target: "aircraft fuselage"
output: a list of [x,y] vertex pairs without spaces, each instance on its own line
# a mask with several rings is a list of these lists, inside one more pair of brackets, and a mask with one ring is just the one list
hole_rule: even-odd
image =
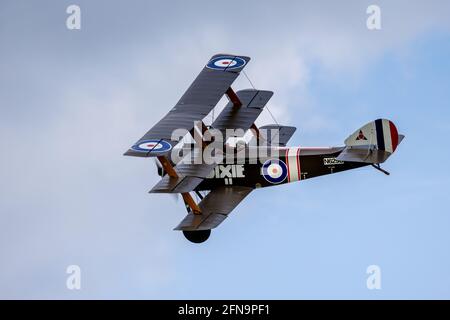
[[259,188],[273,186],[303,180],[353,169],[368,165],[367,163],[355,162],[347,162],[336,160],[336,158],[342,151],[344,147],[326,147],[322,148],[294,147],[288,147],[280,150],[278,157],[268,158],[263,161],[259,161],[256,163],[248,163],[248,161],[235,161],[235,163],[226,163],[217,165],[207,178],[195,189],[199,191],[206,190],[211,190],[220,186],[243,186],[255,188]]

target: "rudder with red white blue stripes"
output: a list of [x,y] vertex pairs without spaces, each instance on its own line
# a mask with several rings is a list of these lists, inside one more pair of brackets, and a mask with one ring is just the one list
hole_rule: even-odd
[[399,134],[397,129],[393,122],[387,119],[378,119],[368,123],[349,136],[345,141],[346,147],[337,158],[338,160],[345,161],[375,163],[375,164],[384,162],[388,157],[394,153],[404,136]]

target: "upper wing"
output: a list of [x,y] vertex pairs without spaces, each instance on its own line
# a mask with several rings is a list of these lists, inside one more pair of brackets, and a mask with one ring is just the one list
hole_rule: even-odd
[[197,214],[189,213],[174,230],[184,230],[189,231],[213,229],[218,226],[239,203],[254,189],[249,187],[229,186],[220,187],[211,191],[199,204],[202,214]]
[[[263,137],[266,141],[268,145],[272,145],[276,142],[271,140],[273,139],[274,140],[278,139],[278,145],[282,146],[286,146],[286,145],[288,141],[296,131],[296,127],[289,126],[275,125],[267,125],[259,128],[261,132],[264,136]],[[274,130],[278,130],[278,134],[276,134]]]
[[152,128],[136,143],[135,143],[124,155],[146,157],[167,154],[178,141],[171,141],[172,132],[176,129],[185,129],[189,131],[194,127],[194,122],[203,119],[216,105],[250,59],[249,57],[223,54],[219,54],[212,57],[197,77],[178,102],[173,109]]

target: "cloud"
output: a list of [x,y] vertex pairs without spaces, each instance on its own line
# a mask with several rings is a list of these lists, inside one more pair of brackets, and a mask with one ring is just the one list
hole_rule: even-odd
[[[121,154],[139,138],[175,104],[209,57],[219,51],[250,55],[253,59],[246,70],[256,87],[276,91],[269,108],[280,123],[293,124],[300,118],[303,127],[317,132],[333,123],[310,92],[311,84],[317,77],[325,77],[344,87],[354,77],[366,77],[365,69],[387,52],[404,52],[410,43],[426,32],[437,29],[449,32],[448,2],[431,2],[381,1],[383,28],[378,34],[365,29],[365,9],[370,2],[350,1],[343,3],[293,1],[263,4],[259,1],[227,2],[227,6],[238,9],[217,13],[219,3],[181,2],[166,3],[141,1],[111,3],[107,1],[79,1],[83,19],[81,32],[70,32],[64,29],[65,3],[41,2],[37,5],[9,3],[2,10],[0,33],[3,40],[4,57],[0,62],[0,83],[3,89],[0,93],[0,146],[4,151],[0,163],[1,191],[0,258],[3,262],[0,277],[0,296],[4,298],[155,297],[171,294],[170,288],[180,275],[179,266],[174,265],[175,256],[183,249],[179,235],[169,230],[184,216],[182,205],[174,203],[167,197],[145,194],[157,180],[152,160],[124,158]],[[65,267],[70,264],[79,264],[88,280],[80,294],[65,290]],[[251,85],[242,75],[236,83],[236,88],[246,88]],[[274,122],[266,111],[258,123]]]

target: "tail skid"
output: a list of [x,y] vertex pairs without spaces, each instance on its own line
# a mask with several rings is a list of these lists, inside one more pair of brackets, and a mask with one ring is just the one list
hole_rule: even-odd
[[391,173],[381,168],[380,164],[371,164],[372,166],[373,167],[379,171],[387,175],[391,175],[389,174]]

